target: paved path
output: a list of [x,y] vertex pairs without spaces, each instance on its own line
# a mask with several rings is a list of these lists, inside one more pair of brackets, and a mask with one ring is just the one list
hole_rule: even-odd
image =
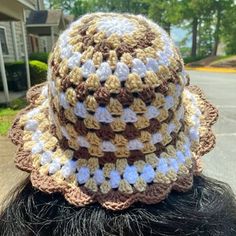
[[[214,128],[217,138],[217,144],[214,150],[212,151],[204,157],[205,174],[211,176],[229,183],[236,192],[236,118],[236,74],[229,74],[193,71],[188,71],[190,75],[192,84],[199,85],[205,92],[209,100],[213,102],[218,107],[220,114],[219,119]],[[6,138],[0,137],[0,184],[1,188],[0,197],[0,202],[9,190],[10,188],[14,186],[27,175],[23,172],[17,170],[14,166],[13,160],[15,148]]]
[[[12,92],[11,90],[9,93],[9,97],[10,101],[11,101],[24,96],[26,93],[26,91]],[[4,92],[0,91],[0,104],[2,104],[6,103],[6,100]]]
[[17,183],[21,181],[26,175],[25,173],[15,168],[13,158],[14,160],[14,154],[16,149],[15,147],[7,138],[0,136],[0,184],[1,188],[0,195],[0,203],[5,198],[10,189],[17,185]]
[[191,83],[198,85],[203,89],[207,97],[219,110],[219,118],[217,122],[214,127],[217,139],[216,147],[209,153],[203,158],[205,168],[204,170],[205,174],[211,176],[229,183],[236,193],[236,73],[228,73],[226,74],[222,73],[218,73],[195,71],[187,71],[190,75],[191,79]]

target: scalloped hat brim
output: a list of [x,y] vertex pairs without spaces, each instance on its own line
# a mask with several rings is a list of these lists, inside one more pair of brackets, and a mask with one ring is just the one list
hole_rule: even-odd
[[196,86],[190,86],[186,87],[194,96],[198,96],[198,106],[202,114],[202,117],[200,121],[201,126],[200,131],[200,139],[199,146],[195,153],[194,165],[193,166],[192,171],[185,175],[178,176],[176,181],[170,184],[150,184],[144,192],[136,192],[130,195],[118,192],[119,191],[111,191],[107,194],[95,193],[88,190],[82,186],[71,186],[67,181],[56,181],[51,175],[43,175],[33,165],[30,151],[25,151],[23,148],[24,143],[23,138],[23,128],[20,126],[19,121],[22,115],[28,112],[37,106],[35,102],[39,96],[42,88],[46,83],[32,87],[27,94],[27,99],[31,104],[18,114],[9,133],[9,136],[14,144],[17,145],[17,150],[15,160],[16,166],[21,170],[29,172],[31,181],[33,186],[41,190],[41,191],[49,193],[58,192],[62,193],[68,202],[79,207],[85,206],[98,201],[104,208],[115,210],[122,210],[127,208],[132,204],[137,201],[149,204],[157,203],[165,199],[172,189],[180,191],[187,191],[192,187],[193,181],[193,176],[200,174],[202,170],[201,163],[201,157],[212,149],[215,145],[215,137],[211,128],[217,119],[218,115],[217,109],[209,102],[208,102],[201,89]]

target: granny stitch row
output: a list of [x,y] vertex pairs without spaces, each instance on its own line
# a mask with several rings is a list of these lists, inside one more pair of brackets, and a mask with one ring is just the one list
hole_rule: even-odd
[[[166,32],[164,31],[158,26],[149,21],[147,22],[153,26],[151,30],[154,30],[155,34],[159,36],[158,41],[157,51],[149,55],[153,57],[144,56],[139,58],[133,58],[132,63],[131,72],[134,72],[138,74],[142,77],[144,77],[147,71],[151,70],[152,71],[157,72],[160,65],[168,66],[171,60],[170,59],[174,54],[176,49],[174,48],[171,40],[168,36]],[[106,29],[105,34],[111,37],[113,41],[119,40],[119,36],[124,36],[129,33],[131,38],[134,35],[140,39],[142,39],[142,34],[140,34],[140,29],[139,25],[145,23],[143,22],[148,21],[141,16],[135,19],[132,19],[132,16],[127,16],[135,21],[136,25],[134,33],[134,26],[132,31],[128,31],[126,27],[131,28],[130,21],[124,18],[124,25],[121,25],[122,20],[112,14],[104,17],[102,13],[101,15],[97,15],[97,19],[93,19],[93,22],[89,22],[90,28],[97,27],[99,32],[103,33],[102,29]],[[73,46],[77,47],[78,40],[72,40],[74,35],[70,35],[69,30],[64,32],[60,38],[59,47],[61,51],[61,59],[69,59],[68,64],[71,69],[75,67],[80,66],[81,61],[91,48],[91,47],[87,49],[88,51],[83,52],[83,54],[79,52],[73,52]],[[83,63],[82,69],[84,77],[88,77],[92,72],[98,74],[102,81],[105,80],[111,74],[112,70],[110,67],[109,63],[105,62],[101,63],[99,68],[96,70],[97,63],[94,64],[93,60],[90,59],[84,62]],[[126,79],[129,73],[129,68],[126,63],[121,62],[117,62],[115,73],[119,78],[122,81]],[[79,21],[71,25],[73,33],[73,28],[78,29],[76,28],[83,22]],[[90,36],[93,37],[93,32],[89,31],[89,27],[86,36],[92,35]],[[111,27],[112,23],[120,21],[121,22],[115,26]],[[150,30],[147,26],[143,26],[145,31]],[[108,25],[104,26],[104,22],[108,22]],[[106,39],[104,34],[101,40]],[[128,41],[132,46],[136,45]],[[71,41],[73,44],[72,46],[70,43]],[[147,47],[150,51],[152,49]],[[123,31],[122,35],[120,31]],[[109,37],[107,38],[109,42]],[[144,62],[141,60],[142,58]]]
[[[64,192],[66,199],[70,202],[76,205],[81,206],[85,205],[97,200],[105,207],[115,210],[120,210],[126,208],[132,204],[137,198],[141,201],[148,203],[158,202],[165,197],[170,190],[170,186],[172,186],[176,189],[184,191],[188,189],[191,185],[191,171],[188,175],[188,169],[184,168],[183,172],[178,172],[177,179],[175,174],[173,175],[168,174],[164,176],[159,174],[159,182],[153,185],[148,184],[144,192],[136,192],[135,188],[133,194],[129,195],[131,197],[125,197],[121,195],[116,191],[116,198],[110,191],[106,194],[102,193],[104,195],[103,200],[90,193],[80,185],[79,186],[80,191],[73,187],[78,185],[78,183],[75,177],[73,180],[67,179],[63,180],[62,173],[67,177],[65,173],[67,168],[65,164],[62,171],[62,169],[51,175],[46,171],[42,169],[38,172],[37,170],[39,166],[47,166],[46,162],[50,162],[51,157],[48,158],[45,154],[40,159],[38,154],[33,155],[26,151],[22,151],[21,145],[24,144],[23,137],[27,138],[27,131],[23,131],[19,123],[19,118],[17,118],[11,133],[11,137],[14,143],[20,145],[16,162],[18,167],[24,170],[32,171],[31,178],[33,185],[39,188],[43,191],[50,192],[59,191]],[[195,93],[199,93],[201,96],[197,102],[202,112],[202,116],[208,117],[200,123],[205,125],[205,128],[201,130],[200,146],[196,153],[198,155],[202,155],[209,151],[214,145],[214,137],[209,128],[217,118],[217,113],[214,107],[208,103],[206,101],[198,88],[189,88]],[[38,107],[42,102],[45,106],[47,104],[43,101],[44,96],[39,94],[39,90],[37,86],[36,88],[29,91],[28,99],[32,101],[35,107]],[[67,151],[60,154],[59,148],[57,148],[59,156],[61,156],[61,163],[69,163],[70,158],[73,152]],[[192,159],[194,171],[198,174],[200,170],[198,162],[199,162],[198,156],[194,155]],[[86,166],[91,168],[91,163],[92,158],[86,162],[77,161],[81,163],[80,166]],[[147,164],[154,165],[158,163],[153,162],[154,159],[150,158],[147,162]],[[182,156],[179,151],[176,156],[176,160],[180,161]],[[93,179],[98,178],[99,180],[100,169],[97,174],[93,175]],[[186,92],[188,98],[196,102],[196,100]],[[28,107],[23,113],[32,110],[32,107]],[[141,168],[145,166],[145,163],[141,163]],[[77,182],[76,185],[71,185],[71,181],[74,183]],[[37,112],[35,108],[31,114]],[[139,168],[138,175],[142,174]],[[96,190],[95,184],[92,189]],[[65,180],[68,185],[67,188],[65,184]],[[186,142],[185,147],[190,143]],[[156,186],[155,190],[151,185]],[[46,88],[43,93],[45,95]],[[72,187],[73,191],[69,191]],[[122,197],[122,201],[118,200]],[[182,148],[182,153],[185,153]],[[169,163],[167,159],[163,158]]]
[[[137,191],[145,191],[147,184],[153,183],[167,183],[171,180],[175,180],[178,174],[188,171],[192,166],[191,142],[198,141],[199,137],[198,129],[200,124],[199,120],[200,112],[196,105],[196,100],[186,89],[185,96],[187,101],[191,99],[191,108],[188,113],[192,114],[191,119],[192,126],[189,129],[189,137],[182,134],[180,136],[183,142],[183,146],[179,146],[180,150],[175,150],[171,145],[166,147],[168,153],[162,153],[159,158],[154,154],[149,154],[145,156],[145,161],[136,161],[133,165],[129,165],[125,159],[116,160],[116,164],[110,163],[106,163],[103,167],[99,166],[98,158],[92,157],[88,160],[84,159],[76,160],[73,156],[73,152],[66,150],[62,152],[58,150],[53,151],[57,141],[51,134],[44,131],[48,128],[45,123],[45,115],[42,113],[48,105],[48,99],[46,95],[45,100],[42,100],[42,105],[33,109],[21,117],[20,124],[24,124],[25,135],[23,136],[24,144],[24,150],[31,152],[34,163],[39,169],[41,173],[52,175],[56,178],[61,178],[68,181],[72,181],[75,186],[83,184],[90,190],[97,192],[100,186],[100,191],[105,194],[112,188],[128,194],[133,193],[133,185]],[[41,100],[47,93],[47,87],[44,87],[41,94]]]

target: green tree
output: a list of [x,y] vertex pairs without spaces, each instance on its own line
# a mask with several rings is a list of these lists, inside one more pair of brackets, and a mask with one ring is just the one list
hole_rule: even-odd
[[184,20],[190,22],[192,38],[191,56],[195,58],[197,54],[198,36],[199,25],[203,18],[206,16],[210,15],[212,11],[211,6],[211,0],[180,0],[182,1],[178,1],[180,5],[180,12],[179,12],[181,20],[184,21]]
[[95,6],[97,1],[95,0],[48,0],[50,10],[51,9],[63,9],[63,11],[69,14],[73,14],[76,17],[80,16],[89,12],[94,11],[96,10]]
[[[220,41],[220,37],[227,31],[223,26],[228,26],[223,22],[227,19],[235,20],[234,17],[236,13],[234,10],[234,14],[230,14],[233,13],[231,9],[234,8],[235,4],[234,5],[234,0],[212,0],[212,8],[214,12],[214,29],[215,29],[213,34],[214,40],[212,52],[212,55],[216,55],[218,47]],[[230,34],[232,33],[230,32],[229,32]]]
[[160,0],[156,1],[150,0],[143,0],[147,5],[148,3],[148,17],[159,24],[169,33],[170,33],[171,26],[180,23],[181,19],[180,14],[180,5],[178,0]]
[[115,0],[117,1],[111,0],[49,0],[49,7],[52,9],[62,8],[64,11],[74,15],[76,17],[80,16],[89,12],[99,11],[108,12],[127,12],[137,14],[147,14],[147,10],[149,6],[148,4],[141,0]]
[[117,1],[111,0],[98,0],[96,4],[96,8],[99,10],[107,12],[114,12],[112,11],[119,12],[125,12],[137,14],[146,14],[149,6],[148,4],[141,0],[115,0]]
[[223,39],[227,46],[227,52],[236,53],[235,39],[236,37],[236,4],[234,0],[48,0],[49,6],[52,9],[62,8],[67,14],[72,14],[77,17],[89,12],[99,11],[110,12],[127,12],[137,14],[142,14],[146,15],[154,21],[161,25],[165,29],[169,32],[172,26],[175,25],[188,28],[191,32],[192,43],[191,50],[191,56],[195,57],[198,55],[216,55],[219,42]]
[[236,54],[236,4],[233,4],[226,14],[225,14],[224,18],[222,22],[222,29],[223,27],[222,33],[222,37],[226,46],[226,53],[231,54]]
[[70,13],[74,15],[76,17],[78,17],[87,13],[90,12],[96,11],[96,0],[86,0],[88,1],[82,0],[76,0],[73,7],[70,11]]
[[212,22],[213,20],[211,16],[205,16],[204,18],[199,20],[198,34],[197,51],[197,55],[200,56],[207,56],[211,54],[212,54],[212,46],[214,42],[213,32],[214,32],[213,28],[212,27]]

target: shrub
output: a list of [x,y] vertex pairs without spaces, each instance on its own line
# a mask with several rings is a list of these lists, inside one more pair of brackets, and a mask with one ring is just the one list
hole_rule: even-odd
[[49,53],[45,52],[39,52],[35,53],[31,53],[29,57],[29,60],[37,60],[43,62],[47,64],[49,55]]
[[8,106],[13,110],[19,110],[25,108],[27,104],[27,101],[25,97],[20,97],[22,98],[17,98],[11,101]]
[[[27,85],[26,72],[25,63],[21,61],[17,61],[19,62],[10,63],[6,63],[5,66],[7,79],[8,83],[8,87],[10,91],[22,91],[27,89]],[[29,62],[30,70],[31,84],[34,85],[42,82],[46,80],[47,74],[47,64],[44,63],[40,61],[39,61],[34,60]],[[0,74],[0,91],[3,90],[2,80]]]
[[193,62],[198,61],[206,57],[207,56],[197,56],[193,57],[191,56],[187,56],[189,57],[184,57],[184,63],[187,64]]
[[[26,72],[25,63],[22,61],[16,61],[18,62],[6,63],[5,62],[6,78],[7,76],[8,86],[9,90],[14,91],[20,91],[25,90],[27,89]],[[2,80],[0,78],[0,90],[3,90]]]
[[30,61],[30,70],[31,80],[31,84],[33,85],[44,82],[46,80],[47,76],[47,64],[44,63],[40,61],[34,60],[32,61]]

